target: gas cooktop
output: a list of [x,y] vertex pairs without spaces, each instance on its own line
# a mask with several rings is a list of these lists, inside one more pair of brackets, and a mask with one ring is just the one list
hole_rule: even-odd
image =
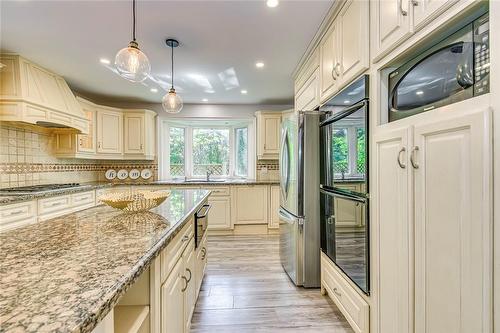
[[77,188],[86,187],[90,185],[82,185],[78,183],[66,183],[64,184],[50,184],[38,185],[28,186],[9,188],[0,189],[0,195],[11,195],[28,194],[45,192],[65,189],[72,188]]

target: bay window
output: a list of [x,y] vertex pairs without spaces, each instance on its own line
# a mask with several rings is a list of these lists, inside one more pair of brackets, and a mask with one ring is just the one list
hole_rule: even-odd
[[208,120],[204,121],[196,120],[191,121],[185,120],[164,120],[161,125],[161,136],[159,160],[159,171],[161,179],[183,178],[205,178],[208,172],[212,178],[255,178],[255,161],[254,157],[255,153],[255,133],[253,121],[249,120],[242,121],[228,120]]

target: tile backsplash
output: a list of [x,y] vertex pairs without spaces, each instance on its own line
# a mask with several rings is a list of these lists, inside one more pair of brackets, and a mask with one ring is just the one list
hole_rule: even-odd
[[279,161],[277,160],[258,160],[257,163],[257,180],[279,180]]
[[104,174],[107,169],[125,169],[130,170],[134,168],[142,169],[149,168],[153,170],[154,175],[152,179],[156,179],[157,169],[157,163],[153,161],[122,161],[70,159],[61,159],[54,156],[53,147],[54,137],[42,130],[32,127],[21,128],[3,123],[0,127],[0,188],[14,187],[53,183],[86,182],[104,180]]

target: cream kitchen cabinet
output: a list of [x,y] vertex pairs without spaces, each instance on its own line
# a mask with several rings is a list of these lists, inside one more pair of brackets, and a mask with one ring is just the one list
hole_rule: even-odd
[[208,200],[208,202],[211,206],[208,223],[208,229],[211,230],[218,229],[216,230],[225,229],[231,229],[231,200],[229,196],[221,197],[217,197],[211,196]]
[[458,1],[459,0],[411,0],[411,5],[413,8],[413,24],[416,30],[418,29],[426,24],[433,19],[442,12]]
[[258,159],[278,159],[279,157],[280,136],[281,124],[281,113],[274,111],[256,111],[257,125],[257,155]]
[[170,333],[179,333],[184,332],[184,293],[183,291],[186,279],[183,275],[184,268],[184,264],[183,260],[179,260],[175,265],[166,281],[165,281],[161,287],[161,332]]
[[340,49],[338,22],[334,21],[329,29],[319,44],[320,60],[320,102],[324,101],[334,93],[338,88],[339,83],[337,77],[341,74],[340,69],[339,57]]
[[364,72],[369,66],[369,2],[360,0],[348,0],[343,6],[338,15],[323,38],[319,45],[320,55],[320,102],[324,102],[338,90]]
[[232,210],[233,224],[268,224],[268,207],[269,195],[268,186],[264,185],[247,185],[245,186],[235,186],[231,188],[232,192],[231,196],[232,202]]
[[339,41],[339,54],[338,59],[340,74],[335,70],[339,84],[339,89],[356,78],[368,69],[370,60],[369,53],[369,1],[361,0],[348,0],[342,8],[337,18],[340,38]]
[[128,110],[124,112],[124,153],[126,158],[131,159],[154,159],[155,151],[155,123],[154,123],[156,114],[152,111],[144,110],[140,110],[136,111],[132,110]]
[[270,186],[270,199],[269,210],[270,208],[269,215],[269,221],[268,228],[271,229],[277,229],[279,228],[279,224],[280,218],[279,220],[280,198],[280,186],[272,185],[274,186]]
[[317,47],[315,51],[304,65],[303,68],[298,75],[295,81],[295,110],[304,111],[308,111],[315,110],[319,105],[320,92],[319,91],[320,74],[319,65],[319,51]]
[[370,1],[371,11],[371,19],[372,41],[371,48],[375,57],[383,55],[405,39],[411,35],[411,22],[409,13],[411,0],[377,0],[375,1]]
[[108,108],[110,107],[97,106],[97,153],[109,155],[123,155],[123,113],[118,109]]
[[156,131],[155,120],[156,114],[152,111],[140,109],[132,109],[126,110],[107,107],[95,104],[82,98],[77,98],[90,123],[88,135],[75,134],[64,130],[57,130],[55,136],[55,153],[58,158],[111,159],[153,160],[155,156],[155,135]]
[[37,203],[36,199],[31,201],[27,201],[0,206],[0,232],[6,231],[37,222]]
[[483,291],[490,289],[492,268],[488,258],[491,258],[491,200],[490,187],[491,115],[488,107],[476,108],[481,100],[469,101],[449,105],[442,113],[434,112],[417,117],[413,125],[375,134],[375,208],[373,224],[374,236],[375,286],[377,298],[377,328],[380,333],[391,333],[412,331],[419,332],[491,332],[491,293]]

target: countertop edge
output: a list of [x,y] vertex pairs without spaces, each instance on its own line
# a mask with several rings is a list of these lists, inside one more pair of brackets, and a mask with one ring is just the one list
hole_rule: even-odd
[[183,216],[182,221],[176,223],[175,227],[166,234],[148,251],[140,259],[132,269],[129,274],[125,274],[115,289],[109,291],[104,299],[104,302],[98,306],[95,310],[88,314],[87,318],[78,326],[70,330],[74,333],[90,333],[116,305],[120,299],[137,280],[140,276],[151,264],[152,260],[156,258],[160,253],[188,222],[190,217],[198,210],[211,194],[209,190],[190,211]]

